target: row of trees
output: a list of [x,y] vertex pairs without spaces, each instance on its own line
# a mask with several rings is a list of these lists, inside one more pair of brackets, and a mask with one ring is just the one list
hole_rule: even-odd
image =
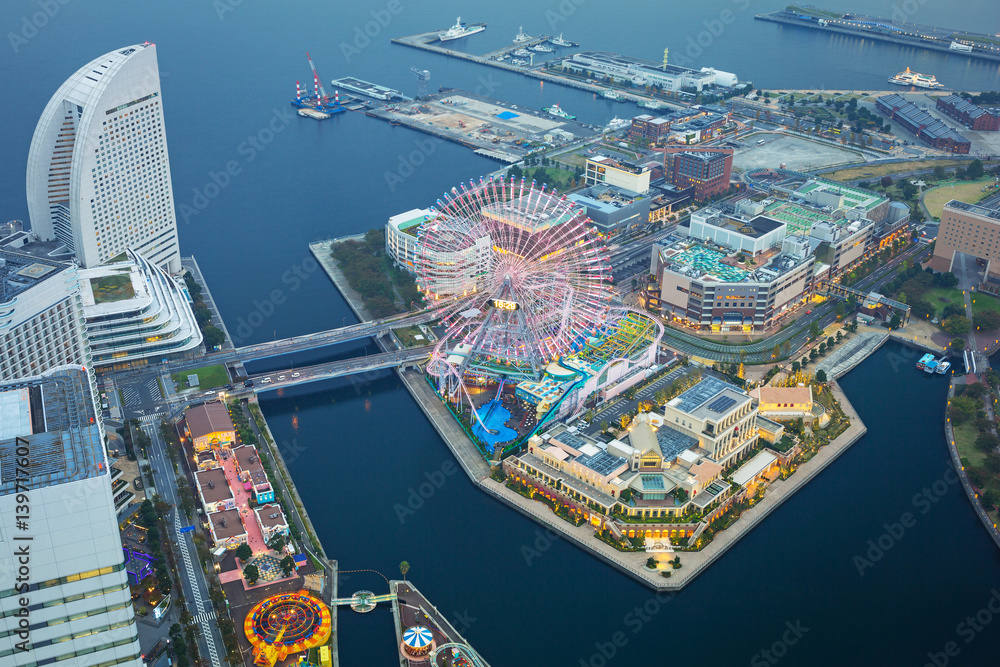
[[206,348],[211,350],[225,342],[225,333],[211,323],[211,314],[202,297],[202,288],[195,280],[190,271],[185,271],[184,276],[185,284],[194,303],[194,315],[202,331]]
[[414,278],[408,272],[392,266],[385,251],[385,234],[383,229],[373,229],[366,232],[363,242],[352,240],[336,244],[331,253],[350,285],[361,297],[367,310],[376,318],[390,316],[397,312],[397,299],[403,303],[405,309],[422,307],[423,297],[416,286]]

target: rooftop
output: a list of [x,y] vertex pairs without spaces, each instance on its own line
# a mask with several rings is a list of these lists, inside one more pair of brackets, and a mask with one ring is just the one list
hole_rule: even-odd
[[281,507],[275,504],[268,504],[255,509],[255,512],[262,527],[269,528],[283,527],[288,525]]
[[596,155],[587,159],[588,163],[592,162],[607,168],[613,168],[635,174],[639,174],[650,170],[644,167],[639,166],[623,160],[617,160],[608,156]]
[[0,304],[9,302],[25,291],[56,275],[60,272],[71,267],[72,265],[45,259],[24,253],[0,249]]
[[0,433],[0,496],[15,492],[17,438],[26,438],[30,441],[31,451],[28,486],[33,490],[95,477],[108,473],[108,467],[102,442],[103,436],[100,422],[95,410],[89,375],[82,366],[62,366],[45,372],[37,376],[0,383],[0,415],[2,422]]
[[745,484],[776,461],[777,457],[771,452],[765,449],[760,452],[749,461],[739,468],[732,476],[733,482],[741,486]]
[[201,495],[206,503],[217,503],[234,497],[229,485],[223,468],[217,467],[195,473],[195,477],[201,491]]
[[254,446],[250,445],[241,445],[232,450],[238,464],[240,470],[247,471],[263,470],[259,454]]
[[750,399],[745,395],[738,391],[735,386],[713,376],[708,376],[669,402],[668,405],[682,412],[693,415],[703,407],[717,419],[726,414],[740,402],[739,398]]
[[661,257],[664,261],[678,266],[678,272],[683,273],[695,278],[709,277],[724,282],[740,282],[747,278],[749,272],[743,269],[722,262],[727,257],[727,253],[712,247],[697,243],[684,242],[677,245],[668,247],[661,250]]
[[845,206],[849,208],[860,208],[869,211],[885,201],[884,197],[866,190],[835,182],[819,179],[811,179],[797,190],[803,195],[815,192],[824,192],[843,196]]
[[783,387],[763,386],[750,391],[750,396],[757,399],[762,403],[799,404],[808,404],[812,402],[812,392],[810,387],[806,386]]
[[234,427],[226,407],[220,402],[214,401],[191,408],[185,412],[185,418],[192,438],[198,438],[221,432],[234,432]]
[[414,209],[390,217],[388,221],[389,225],[400,231],[408,234],[412,236],[416,236],[418,228],[423,222],[436,216],[436,213],[428,209]]
[[950,94],[939,99],[940,102],[950,105],[958,112],[968,114],[970,118],[975,119],[980,117],[990,112],[970,102],[964,98],[954,94]]
[[246,530],[242,522],[239,510],[235,509],[231,509],[221,511],[208,513],[207,517],[209,518],[212,532],[216,540],[222,540],[246,534]]
[[753,238],[759,238],[782,227],[783,222],[764,216],[758,216],[748,219],[730,216],[725,214],[719,214],[707,218],[706,222],[714,226],[746,236]]
[[1000,208],[990,208],[964,202],[957,200],[951,200],[945,206],[945,208],[950,208],[981,216],[995,220],[1000,221]]
[[579,57],[588,58],[604,62],[611,66],[635,70],[640,74],[644,71],[655,73],[660,76],[664,74],[677,75],[684,75],[706,79],[713,78],[713,74],[675,65],[658,63],[609,52],[589,51],[576,54],[567,60],[574,60]]
[[895,109],[895,115],[912,126],[919,128],[922,135],[929,139],[948,139],[958,143],[969,143],[968,140],[943,122],[915,104],[896,94],[892,94],[877,98],[877,104],[887,109]]

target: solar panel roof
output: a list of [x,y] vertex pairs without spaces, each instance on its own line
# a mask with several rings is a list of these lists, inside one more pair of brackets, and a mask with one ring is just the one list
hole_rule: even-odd
[[598,454],[591,456],[586,455],[578,457],[575,461],[603,476],[609,475],[623,465],[627,463],[626,459],[612,455],[605,451],[600,451]]
[[730,407],[736,404],[737,401],[731,397],[725,396],[721,396],[708,405],[708,409],[718,413],[722,413]]

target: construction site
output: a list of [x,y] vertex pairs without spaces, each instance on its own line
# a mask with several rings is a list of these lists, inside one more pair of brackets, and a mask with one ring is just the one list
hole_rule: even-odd
[[527,154],[540,148],[564,145],[583,138],[596,136],[597,130],[577,122],[551,115],[545,112],[527,109],[461,90],[448,90],[424,97],[416,101],[389,105],[368,111],[367,115],[387,121],[394,125],[402,125],[468,146],[479,154],[510,163],[518,162]]

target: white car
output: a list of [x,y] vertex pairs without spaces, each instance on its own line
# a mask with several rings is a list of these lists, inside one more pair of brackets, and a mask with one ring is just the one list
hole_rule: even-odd
[[283,375],[281,375],[276,378],[280,381],[283,381],[287,378]]
[[296,372],[295,372],[291,374],[291,377],[296,378],[300,376],[300,373]]
[[261,382],[263,384],[271,383],[271,379],[270,377],[266,377],[262,379]]

